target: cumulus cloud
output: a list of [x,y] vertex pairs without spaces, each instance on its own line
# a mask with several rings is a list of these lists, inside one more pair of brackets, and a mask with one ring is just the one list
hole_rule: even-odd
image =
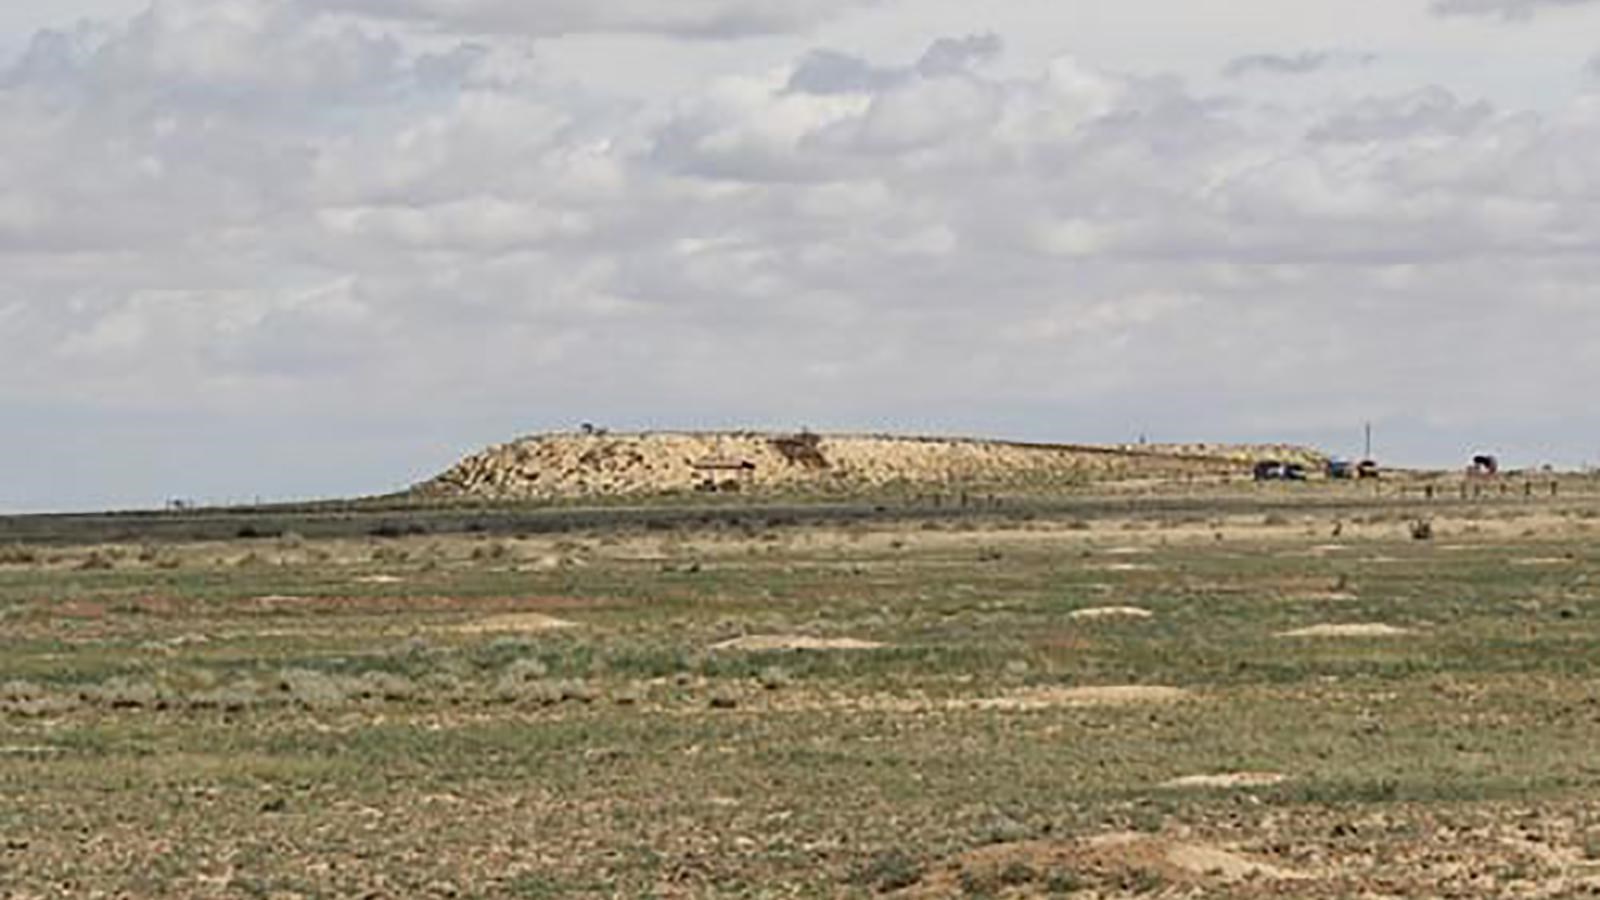
[[860,58],[836,51],[823,49],[810,52],[799,62],[790,76],[787,85],[790,91],[815,95],[844,94],[873,91],[890,86],[904,79],[907,74],[904,70],[875,66]]
[[878,66],[860,58],[829,49],[812,50],[794,67],[787,84],[788,90],[799,93],[823,95],[879,92],[904,84],[914,78],[933,79],[962,76],[998,58],[1004,51],[1004,43],[996,34],[939,39],[913,64],[905,66]]
[[1600,357],[1590,286],[1600,277],[1600,179],[1592,163],[1600,111],[1589,99],[1536,115],[1429,88],[1291,105],[1201,95],[1176,78],[1111,72],[1065,57],[1021,75],[997,72],[998,38],[953,36],[899,58],[819,48],[780,65],[751,65],[663,103],[590,94],[529,65],[518,49],[462,37],[416,43],[379,23],[298,16],[274,0],[163,1],[121,27],[42,34],[0,77],[0,258],[0,353],[26,378],[0,384],[0,406],[16,421],[42,423],[137,415],[164,423],[249,417],[307,434],[386,434],[386,456],[344,469],[352,490],[394,487],[470,443],[577,420],[644,426],[743,424],[1000,431],[1028,436],[1110,440],[1147,426],[1177,437],[1321,436],[1356,418],[1463,429],[1579,417]]
[[1421,137],[1464,138],[1494,119],[1495,111],[1487,102],[1464,103],[1444,88],[1433,87],[1406,94],[1364,99],[1343,108],[1325,119],[1308,133],[1313,142],[1369,142]]
[[976,66],[995,60],[1003,53],[1004,45],[1000,37],[994,33],[956,38],[942,38],[935,42],[924,54],[916,65],[916,71],[923,76],[934,77],[966,73]]
[[313,9],[335,9],[374,17],[407,20],[446,31],[463,32],[517,33],[540,36],[604,32],[656,33],[699,38],[721,38],[803,31],[849,9],[871,5],[878,0],[621,0],[542,0],[536,4],[517,0],[315,0],[301,0]]
[[1294,55],[1266,54],[1253,54],[1236,57],[1224,66],[1222,72],[1228,78],[1238,78],[1254,74],[1275,75],[1305,75],[1337,67],[1366,66],[1375,61],[1377,56],[1370,54],[1359,54],[1305,51]]
[[1541,13],[1560,9],[1595,5],[1596,0],[1434,0],[1431,7],[1436,14],[1450,16],[1495,16],[1507,21],[1525,21]]

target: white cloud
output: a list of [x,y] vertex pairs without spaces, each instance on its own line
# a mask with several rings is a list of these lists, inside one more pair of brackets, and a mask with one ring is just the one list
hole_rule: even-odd
[[1334,68],[1367,66],[1375,62],[1377,58],[1375,54],[1338,53],[1326,51],[1303,51],[1293,55],[1263,53],[1249,54],[1234,58],[1221,70],[1226,77],[1237,78],[1253,74],[1278,75],[1306,75]]
[[871,4],[877,0],[620,0],[542,0],[538,4],[515,0],[317,0],[312,8],[332,8],[378,17],[412,20],[441,30],[501,34],[512,32],[540,36],[593,32],[647,32],[709,39],[802,31],[846,10]]
[[1575,7],[1592,6],[1596,0],[1433,0],[1432,9],[1440,15],[1496,16],[1508,21],[1527,20],[1542,12]]

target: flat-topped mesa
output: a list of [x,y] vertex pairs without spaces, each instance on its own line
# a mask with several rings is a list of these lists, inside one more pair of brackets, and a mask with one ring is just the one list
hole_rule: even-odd
[[1233,477],[1248,473],[1253,462],[1264,457],[1319,465],[1325,457],[1310,449],[1280,445],[1131,445],[1108,447],[1026,443],[958,438],[732,432],[725,433],[553,434],[528,437],[475,454],[413,490],[421,496],[513,500],[553,500],[589,497],[641,496],[700,491],[735,492],[827,491],[842,492],[895,485],[941,488],[1066,485],[1146,479]]

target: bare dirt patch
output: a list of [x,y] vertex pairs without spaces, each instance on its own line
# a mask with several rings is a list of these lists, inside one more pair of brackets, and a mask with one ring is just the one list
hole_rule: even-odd
[[713,650],[764,651],[786,651],[874,650],[886,647],[883,643],[849,638],[822,638],[800,635],[750,635],[725,641],[712,645]]
[[265,610],[300,609],[312,605],[316,602],[313,598],[295,595],[265,595],[252,598],[248,601],[248,605]]
[[1145,685],[1070,687],[1055,686],[1023,688],[1000,696],[939,698],[922,695],[901,696],[887,695],[817,698],[784,701],[774,704],[774,708],[796,709],[843,708],[866,711],[911,714],[974,711],[1029,712],[1063,708],[1105,708],[1171,704],[1193,699],[1193,693],[1178,687]]
[[1350,623],[1346,624],[1322,624],[1281,632],[1277,636],[1287,638],[1350,638],[1373,637],[1399,637],[1415,635],[1414,631],[1407,629],[1380,623]]
[[947,705],[951,708],[970,708],[1013,711],[1037,710],[1064,707],[1121,706],[1175,703],[1191,698],[1191,693],[1185,689],[1167,686],[1133,685],[1066,687],[1044,687],[1025,689],[1006,696],[971,700],[952,700]]
[[443,630],[456,633],[471,634],[502,633],[538,633],[578,627],[578,623],[538,613],[513,613],[494,616],[480,620],[450,627]]
[[67,752],[65,748],[57,746],[41,745],[17,745],[15,746],[0,746],[0,757],[50,757],[63,754]]
[[1069,613],[1068,618],[1076,620],[1135,619],[1149,619],[1154,617],[1154,613],[1149,610],[1137,607],[1127,606],[1114,606],[1112,607],[1099,607],[1080,609]]
[[1273,880],[1297,880],[1306,878],[1306,874],[1249,858],[1214,845],[1176,841],[1169,841],[1137,834],[1107,835],[1091,842],[1091,846],[1104,852],[1127,854],[1132,859],[1155,857],[1158,865],[1163,864],[1184,875],[1205,877],[1227,882],[1258,878]]
[[1142,563],[1113,563],[1099,566],[1095,568],[1101,571],[1114,572],[1131,572],[1156,571],[1158,567],[1154,565]]
[[1357,594],[1346,591],[1323,591],[1321,592],[1308,592],[1295,595],[1292,599],[1307,602],[1351,602],[1360,599]]
[[1260,772],[1237,772],[1231,773],[1193,775],[1176,778],[1162,783],[1161,787],[1176,789],[1245,788],[1274,786],[1289,780],[1289,776],[1280,773]]

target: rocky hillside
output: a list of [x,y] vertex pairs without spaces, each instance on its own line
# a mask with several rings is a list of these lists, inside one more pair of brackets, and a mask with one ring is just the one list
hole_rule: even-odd
[[736,492],[791,491],[845,492],[897,484],[945,489],[1124,481],[1133,479],[1236,476],[1247,473],[1253,461],[1267,457],[1316,463],[1323,458],[1313,450],[1283,446],[1178,445],[1105,447],[1029,444],[969,439],[738,432],[727,433],[553,434],[526,438],[477,453],[414,490],[420,495],[439,498],[549,500],[604,496],[638,496],[701,491]]

